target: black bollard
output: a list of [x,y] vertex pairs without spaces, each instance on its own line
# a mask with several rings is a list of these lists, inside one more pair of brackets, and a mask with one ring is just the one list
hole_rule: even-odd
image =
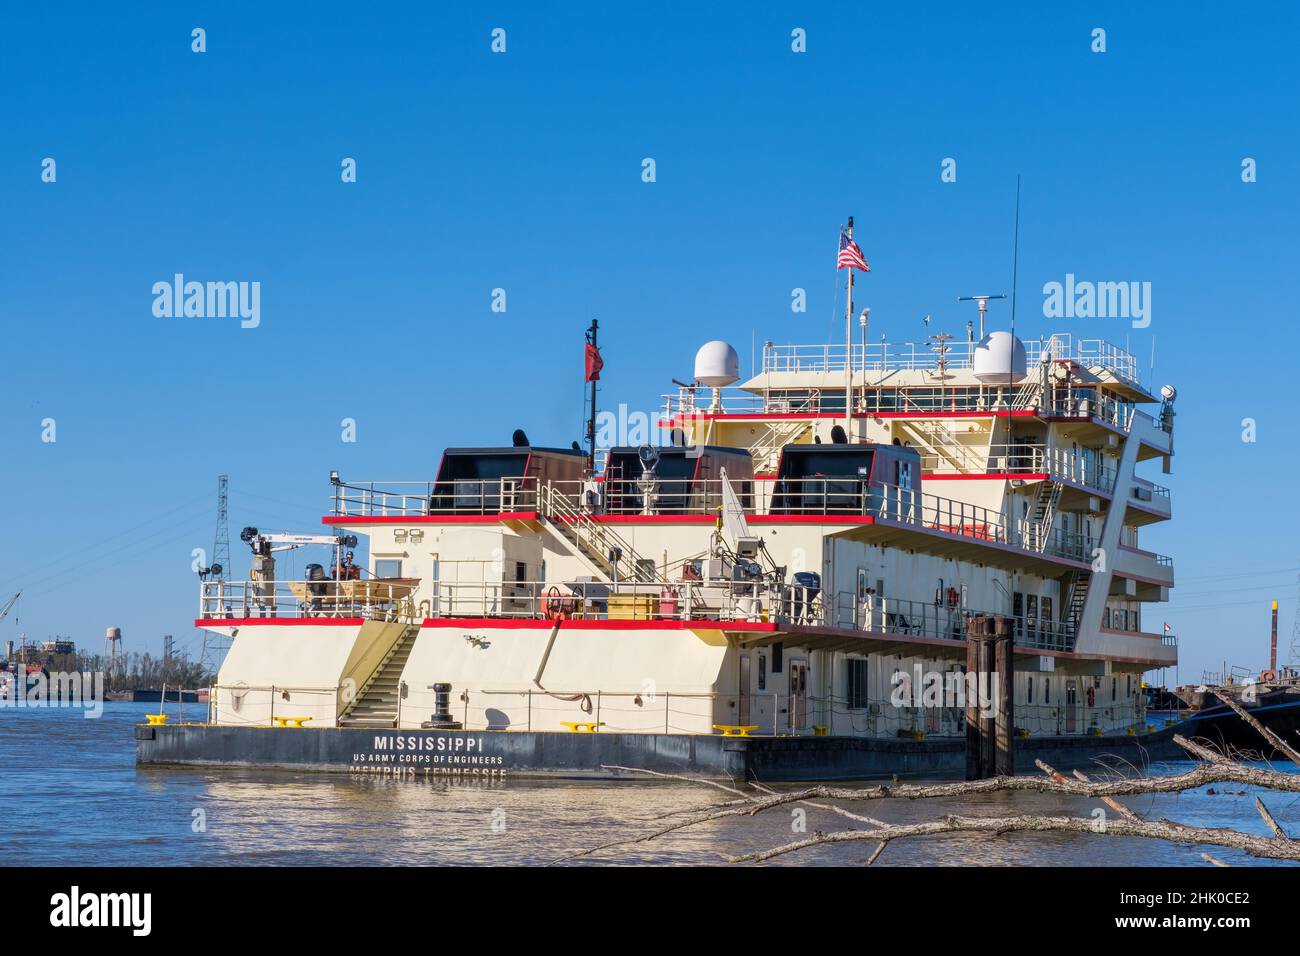
[[450,711],[450,701],[451,683],[435,683],[427,686],[435,692],[435,711],[431,716],[431,720],[420,723],[423,729],[433,729],[458,730],[462,728],[462,724],[454,719]]

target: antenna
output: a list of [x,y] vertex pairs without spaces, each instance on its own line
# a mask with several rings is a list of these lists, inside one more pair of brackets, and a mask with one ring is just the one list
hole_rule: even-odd
[[989,294],[977,295],[962,296],[958,298],[958,302],[969,301],[973,301],[977,302],[979,315],[979,339],[982,340],[985,336],[986,315],[989,300],[1004,300],[1008,297],[1004,294],[993,295]]
[[[1011,330],[1013,349],[1016,335],[1016,296],[1018,284],[1018,241],[1021,175],[1017,173],[1014,238],[1013,243],[1013,277],[1011,299]],[[1008,390],[1014,385],[1012,378],[1014,371],[1014,361],[1012,361],[1008,374]],[[1008,418],[1008,429],[1011,422]]]
[[[1295,668],[1300,667],[1300,598],[1298,598],[1296,613],[1293,625],[1293,631],[1288,654],[1288,664],[1290,668]],[[1300,590],[1300,575],[1298,575],[1298,590]]]

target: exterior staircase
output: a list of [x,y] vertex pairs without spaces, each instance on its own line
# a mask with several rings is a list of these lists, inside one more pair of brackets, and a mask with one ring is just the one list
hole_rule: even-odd
[[[657,570],[646,574],[644,570],[648,563],[609,525],[595,521],[588,512],[579,507],[564,493],[551,484],[543,488],[543,511],[547,520],[545,525],[549,532],[575,549],[589,567],[607,582],[622,581],[640,581],[646,583],[661,583]],[[619,553],[616,561],[611,559],[611,552]],[[647,566],[658,568],[651,560]]]
[[1048,480],[1040,483],[1037,492],[1033,509],[1031,513],[1029,530],[1030,537],[1029,544],[1036,550],[1042,552],[1046,550],[1051,538],[1051,531],[1056,509],[1059,504],[1063,488],[1062,484],[1057,481]]
[[409,624],[342,714],[338,725],[345,727],[397,727],[401,676],[420,631],[420,624]]
[[1071,649],[1076,638],[1083,618],[1083,610],[1087,595],[1091,572],[1079,570],[1072,573],[1067,580],[1066,585],[1062,620],[1068,627],[1071,633]]
[[[943,423],[922,419],[902,421],[903,426],[921,448],[936,460],[936,466],[945,462],[959,474],[984,473],[988,467],[987,457],[981,457],[975,449],[957,440]],[[923,470],[942,470],[937,467]]]

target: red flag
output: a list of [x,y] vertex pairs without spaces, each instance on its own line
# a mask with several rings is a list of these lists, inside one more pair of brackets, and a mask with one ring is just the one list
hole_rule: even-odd
[[603,361],[600,355],[598,348],[590,343],[585,344],[585,382],[591,382],[599,380],[601,371],[603,367]]

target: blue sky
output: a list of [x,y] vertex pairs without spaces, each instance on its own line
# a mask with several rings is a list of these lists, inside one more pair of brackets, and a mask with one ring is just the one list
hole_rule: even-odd
[[[1009,289],[1015,174],[1023,174],[1018,329],[1026,336],[1057,330],[1127,344],[1146,367],[1156,340],[1155,382],[1179,386],[1177,450],[1172,486],[1176,521],[1145,533],[1145,546],[1175,556],[1179,587],[1169,609],[1148,612],[1149,627],[1167,618],[1181,636],[1184,680],[1227,660],[1258,668],[1267,654],[1268,599],[1281,597],[1284,654],[1295,613],[1300,552],[1292,490],[1298,436],[1294,416],[1297,186],[1293,7],[1186,4],[1173,13],[1126,4],[960,4],[913,15],[882,4],[636,5],[485,5],[472,12],[429,5],[156,4],[9,8],[0,20],[0,81],[6,94],[0,154],[0,316],[5,332],[0,371],[0,496],[6,540],[0,551],[0,592],[27,591],[0,637],[67,635],[98,649],[106,625],[122,626],[128,650],[158,650],[166,632],[198,652],[191,548],[212,545],[215,475],[231,474],[232,527],[316,529],[332,467],[354,478],[429,478],[444,445],[504,442],[519,424],[539,443],[566,444],[581,433],[581,330],[599,317],[606,363],[601,404],[650,410],[706,338],[733,340],[747,365],[751,340],[819,342],[841,334],[832,255],[838,224],[851,213],[872,269],[856,295],[892,342],[923,337],[922,314],[960,334],[972,313],[957,295]],[[1041,286],[1065,276],[1152,282],[1152,325],[1141,331],[1118,319],[1043,319]],[[235,320],[155,318],[151,286],[179,272],[193,279],[261,282],[261,327],[242,330]],[[808,289],[808,313],[790,313],[791,288]],[[342,158],[357,159],[358,182],[340,182]],[[1258,160],[1258,182],[1241,182],[1242,158]],[[939,181],[943,158],[957,159],[957,183]],[[207,53],[191,53],[192,28],[207,30]],[[1107,52],[1090,52],[1092,28],[1106,28]],[[494,287],[507,289],[507,313],[489,310]],[[340,441],[342,418],[357,419],[357,442]],[[506,29],[507,53],[489,51],[494,27]],[[657,183],[641,182],[642,158],[656,159]],[[807,30],[807,53],[790,51],[793,28]],[[57,160],[57,183],[41,182],[43,158]],[[1257,420],[1258,441],[1240,440],[1244,417]],[[57,420],[57,442],[40,441],[45,417]]]

